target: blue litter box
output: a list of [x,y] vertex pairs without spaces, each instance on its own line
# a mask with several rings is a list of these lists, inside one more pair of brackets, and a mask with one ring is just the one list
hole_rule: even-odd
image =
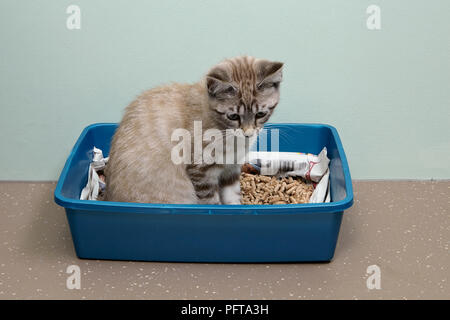
[[92,124],[84,129],[71,152],[59,179],[55,192],[55,202],[65,208],[77,256],[88,259],[189,262],[299,262],[329,261],[333,258],[343,213],[353,202],[353,193],[350,173],[344,151],[336,129],[328,125],[316,124],[266,124],[265,129],[280,129],[279,151],[318,153],[326,146],[330,160],[330,173],[331,203],[317,204],[255,205],[209,205],[149,204],[79,200],[80,193],[87,181],[88,168],[92,158],[92,150],[94,146],[103,150],[105,156],[109,154],[110,142],[118,124]]

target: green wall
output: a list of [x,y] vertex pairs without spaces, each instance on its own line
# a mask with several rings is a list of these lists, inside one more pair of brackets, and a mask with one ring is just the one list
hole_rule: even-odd
[[[364,0],[320,1],[226,0],[155,1],[95,0],[50,1],[38,0],[0,0],[0,180],[56,180],[67,156],[83,127],[94,122],[119,122],[124,107],[143,90],[162,83],[196,81],[215,63],[226,57],[247,54],[285,62],[284,82],[282,86],[282,100],[273,118],[273,122],[306,122],[327,123],[337,127],[347,153],[353,178],[360,179],[421,178],[450,178],[450,1]],[[371,3],[381,6],[381,30],[368,30],[366,26],[366,9]],[[66,8],[70,3],[81,7],[81,30],[66,29]]]

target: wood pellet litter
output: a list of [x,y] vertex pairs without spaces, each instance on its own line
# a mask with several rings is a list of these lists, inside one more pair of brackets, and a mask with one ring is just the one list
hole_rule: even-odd
[[241,202],[245,205],[286,204],[293,204],[308,203],[314,189],[312,184],[304,181],[303,179],[290,177],[284,178],[277,178],[274,176],[270,177],[257,174],[252,174],[243,172],[240,177],[241,193],[242,198]]

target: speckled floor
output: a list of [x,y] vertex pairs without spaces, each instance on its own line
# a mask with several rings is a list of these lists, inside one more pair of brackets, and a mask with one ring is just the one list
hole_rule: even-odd
[[[401,181],[368,182],[358,181],[354,183],[355,193],[355,205],[345,213],[334,259],[331,263],[315,264],[221,264],[155,263],[83,260],[76,258],[64,210],[53,202],[54,183],[0,182],[0,299],[185,299],[327,299],[450,299],[449,275],[450,259],[449,249],[450,237],[450,181],[431,182]],[[68,265],[78,265],[81,270],[81,289],[68,290],[66,286]],[[366,282],[368,276],[366,272],[369,265],[378,265],[381,273],[381,289],[368,290]]]

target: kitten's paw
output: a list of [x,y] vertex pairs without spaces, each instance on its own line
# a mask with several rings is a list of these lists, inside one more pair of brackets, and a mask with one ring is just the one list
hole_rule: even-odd
[[240,184],[239,181],[238,182],[230,186],[228,186],[224,187],[221,191],[222,201],[223,204],[233,205],[237,205],[241,204]]
[[199,204],[212,204],[216,205],[217,204],[221,204],[220,198],[218,193],[216,192],[213,197],[207,198],[203,198],[199,199]]
[[224,205],[239,205],[241,204],[241,200],[239,196],[239,199],[230,200],[226,201],[223,202]]

